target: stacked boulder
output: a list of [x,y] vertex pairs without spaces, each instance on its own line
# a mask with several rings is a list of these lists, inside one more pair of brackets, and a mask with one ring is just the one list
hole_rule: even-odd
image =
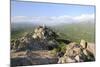
[[[69,63],[70,62],[71,63],[76,62],[80,62],[93,61],[95,60],[95,56],[93,52],[90,51],[87,47],[88,47],[88,43],[84,40],[81,40],[80,44],[78,44],[74,42],[70,43],[71,44],[66,45],[66,51],[62,57],[60,57],[58,63]],[[92,47],[91,49],[93,49]]]
[[35,39],[42,39],[43,41],[43,39],[47,40],[50,39],[48,40],[53,39],[54,39],[58,37],[58,35],[51,29],[45,26],[41,26],[37,27],[34,31],[34,33],[32,37]]
[[34,31],[34,33],[32,37],[35,39],[44,39],[45,37],[44,36],[44,32],[45,32],[43,27],[41,26],[37,27]]

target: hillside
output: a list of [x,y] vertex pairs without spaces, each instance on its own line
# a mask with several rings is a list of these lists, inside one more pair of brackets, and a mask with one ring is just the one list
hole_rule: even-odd
[[[21,34],[15,33],[19,36],[15,36],[15,34],[12,35],[16,37],[14,38],[12,38],[11,41],[11,64],[12,62],[11,66],[16,66],[33,65],[48,64],[63,63],[61,64],[66,63],[82,62],[95,61],[95,44],[93,43],[87,42],[86,40],[80,39],[80,41],[81,42],[73,41],[69,38],[65,38],[65,35],[60,34],[65,32],[66,31],[60,32],[61,27],[60,29],[57,30],[52,27],[44,26],[36,26],[38,27],[34,28],[33,33],[31,30],[26,32],[22,32]],[[64,25],[63,28],[64,30]]]
[[[52,29],[57,32],[59,33],[57,34],[59,34],[61,38],[67,39],[78,42],[81,40],[79,39],[84,39],[90,42],[95,43],[95,23],[93,22],[82,22],[84,23],[81,22],[77,23],[73,23],[67,24],[69,23],[65,24],[65,23],[57,25],[52,26],[48,26],[52,28],[50,29]],[[34,29],[37,25],[38,27],[38,24],[34,25],[35,24],[30,24],[26,23],[28,24],[23,23],[19,24],[18,23],[16,24],[12,24],[11,27],[11,36],[12,34],[11,38],[13,39],[14,38],[21,37],[23,33],[28,32],[33,32]]]
[[85,23],[80,22],[82,23],[77,23],[65,24],[61,24],[57,26],[53,27],[59,32],[60,32],[61,37],[67,39],[69,39],[73,41],[79,42],[81,40],[79,39],[84,39],[90,42],[96,43],[95,42],[95,23],[91,22],[83,22]]

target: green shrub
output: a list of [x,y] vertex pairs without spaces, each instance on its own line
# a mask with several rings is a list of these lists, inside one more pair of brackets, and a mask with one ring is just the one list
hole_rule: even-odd
[[53,49],[51,52],[51,55],[52,53],[55,57],[58,52],[62,52],[65,53],[66,49],[66,44],[62,42],[63,43],[60,43],[58,47]]

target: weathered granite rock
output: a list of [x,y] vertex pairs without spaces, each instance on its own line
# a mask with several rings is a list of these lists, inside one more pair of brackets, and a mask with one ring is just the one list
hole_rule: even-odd
[[58,45],[58,43],[55,39],[56,34],[55,34],[53,30],[52,32],[52,30],[48,28],[43,26],[44,27],[41,26],[37,27],[34,31],[34,33],[29,33],[25,32],[23,36],[23,37],[20,38],[13,42],[12,43],[12,47],[10,48],[17,50],[17,51],[22,50],[32,49],[33,50],[40,50],[44,49],[45,51],[45,49],[50,50],[57,47]]
[[[74,42],[67,45],[66,46],[66,51],[64,55],[65,56],[60,57],[58,63],[63,63],[76,62],[80,62],[93,61],[95,60],[95,56],[93,52],[91,52],[91,50],[93,51],[94,50],[93,46],[92,48],[90,47],[89,47],[88,43],[84,40],[83,41],[82,39],[80,44],[78,44]],[[88,49],[90,48],[92,49]],[[91,45],[92,45],[92,44],[91,43]],[[89,48],[87,48],[87,47],[88,47]]]
[[82,40],[81,39],[80,44],[82,47],[83,48],[87,48],[87,42],[84,40]]

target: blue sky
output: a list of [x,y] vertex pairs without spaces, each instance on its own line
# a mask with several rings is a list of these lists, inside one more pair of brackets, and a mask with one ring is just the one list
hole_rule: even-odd
[[49,4],[44,3],[40,3],[28,2],[24,2],[15,1],[11,2],[11,13],[12,11],[11,15],[14,16],[20,16],[18,15],[25,16],[54,16],[69,15],[74,16],[84,14],[93,14],[94,12],[95,7],[93,6],[85,6],[73,5],[69,5],[65,4],[67,5],[63,4],[51,4],[47,3]]
[[[60,19],[62,23],[63,22],[68,21],[70,20],[73,20],[73,17],[75,22],[76,19],[80,20],[78,19],[84,20],[82,19],[87,19],[89,16],[89,20],[91,17],[93,20],[95,11],[95,6],[88,6],[76,5],[60,4],[43,3],[29,2],[28,2],[12,1],[11,4],[11,12],[12,22],[23,22],[27,21],[27,22],[32,20],[32,22],[39,22],[39,24],[41,20],[41,23],[45,21],[49,21],[47,22],[51,21],[54,22],[58,22]],[[55,20],[59,20],[57,21]],[[36,21],[33,21],[34,20]]]

